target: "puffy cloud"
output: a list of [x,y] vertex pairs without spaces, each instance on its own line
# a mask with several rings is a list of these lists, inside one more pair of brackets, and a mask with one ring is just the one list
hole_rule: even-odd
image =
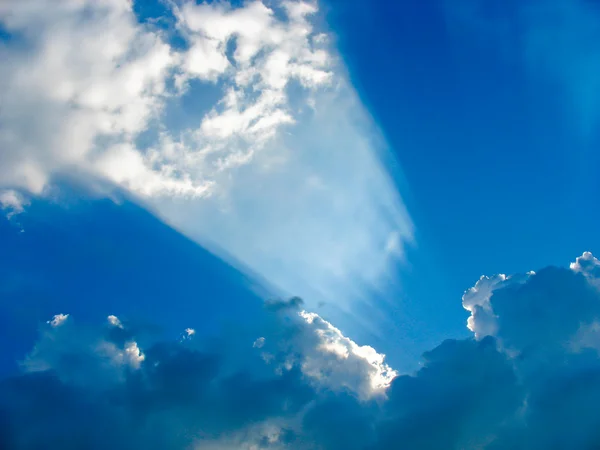
[[257,338],[252,345],[255,349],[259,349],[263,359],[280,373],[293,367],[297,366],[315,388],[338,392],[350,392],[362,401],[378,397],[383,397],[392,380],[398,374],[385,361],[385,356],[369,346],[360,346],[346,336],[337,328],[317,314],[308,312],[302,309],[303,301],[296,297],[286,302],[267,302],[266,307],[280,319],[276,324],[287,323],[286,327],[273,329],[269,335]]
[[342,334],[340,330],[314,313],[300,311],[300,315],[306,322],[311,339],[305,339],[306,346],[303,352],[303,359],[301,363],[302,371],[332,389],[349,388],[356,392],[361,398],[366,399],[378,394],[384,393],[397,373],[397,372],[384,362],[385,355],[377,353],[375,349],[369,346],[360,346],[350,339]]
[[47,322],[49,324],[54,328],[58,327],[64,324],[67,320],[69,316],[68,314],[57,314],[51,320]]
[[576,261],[570,264],[571,270],[584,274],[591,282],[597,284],[600,279],[600,261],[593,256],[591,252],[584,252],[581,257],[576,258]]
[[495,290],[509,286],[521,284],[528,280],[526,279],[536,273],[530,272],[524,275],[508,276],[504,274],[500,274],[490,277],[482,276],[473,287],[467,290],[463,296],[462,301],[463,308],[470,312],[470,316],[467,321],[467,326],[474,334],[477,339],[489,335],[496,335],[498,326],[497,321],[498,317],[494,313],[490,300]]
[[[133,138],[146,128],[150,119],[159,113],[166,90],[166,78],[176,62],[177,56],[161,39],[159,35],[146,30],[137,23],[131,9],[131,2],[107,0],[97,1],[68,1],[57,4],[43,0],[7,1],[0,8],[0,22],[19,44],[11,45],[11,39],[1,47],[4,108],[0,113],[4,126],[0,135],[3,148],[10,149],[2,154],[0,181],[40,193],[53,175],[73,167],[109,177],[123,183],[144,183],[143,189],[152,192],[162,188],[162,183],[178,181],[165,175],[165,167],[152,168],[142,154],[133,148]],[[121,168],[114,173],[108,172],[110,168]],[[111,164],[119,156],[121,164]]]
[[587,252],[570,265],[570,270],[549,267],[538,272],[508,277],[503,275],[490,278],[482,277],[474,287],[467,291],[463,297],[463,306],[472,312],[467,324],[477,337],[488,335],[497,337],[508,347],[519,351],[530,350],[542,346],[547,349],[553,346],[563,346],[574,336],[581,325],[593,323],[600,314],[600,305],[598,301],[597,276],[595,269],[598,263],[591,253]]
[[118,328],[123,328],[123,326],[121,322],[117,317],[113,315],[109,315],[107,318],[108,321],[110,325],[111,325]]
[[[262,321],[255,337],[230,333],[221,342],[194,340],[161,342],[136,334],[126,326],[93,328],[70,319],[51,320],[43,327],[39,342],[21,365],[25,373],[0,382],[0,444],[9,449],[94,447],[98,448],[299,449],[377,449],[406,448],[497,449],[596,448],[600,443],[597,403],[600,399],[600,359],[597,338],[600,320],[600,293],[595,272],[580,269],[595,261],[587,252],[569,268],[549,268],[523,275],[484,277],[463,296],[464,306],[485,308],[495,320],[494,328],[479,327],[477,313],[470,324],[478,338],[446,341],[424,355],[422,368],[417,373],[396,376],[374,349],[359,346],[317,315],[304,311],[300,299],[265,304],[268,320]],[[387,388],[373,382],[382,379]]]
[[[316,4],[284,1],[280,8],[286,16],[276,15],[274,10],[257,0],[236,9],[226,3],[208,3],[182,2],[180,7],[173,5],[174,27],[187,44],[182,48],[171,44],[168,30],[138,22],[129,0],[69,1],[56,5],[46,0],[7,1],[0,9],[0,23],[13,38],[0,46],[3,62],[3,105],[1,117],[4,124],[0,137],[4,147],[0,184],[12,184],[39,194],[54,175],[75,168],[106,177],[142,196],[171,195],[204,196],[211,191],[212,179],[227,167],[247,163],[255,152],[284,125],[294,122],[287,89],[293,80],[306,88],[317,88],[329,82],[331,58],[324,47],[317,42],[307,17],[317,11]],[[220,82],[213,87],[220,100],[208,104],[208,114],[198,116],[199,127],[185,130],[186,140],[171,133],[162,114],[168,101],[186,94],[191,81]],[[138,146],[137,137],[151,130],[159,131],[162,137],[148,149]],[[233,44],[236,50],[229,54],[228,46]]]
[[506,275],[500,274],[493,277],[482,276],[477,282],[475,286],[466,291],[462,299],[463,308],[470,312],[471,314],[467,322],[468,329],[473,332],[476,338],[488,335],[493,335],[496,330],[495,317],[491,308],[490,302],[490,298],[494,289],[506,280]]

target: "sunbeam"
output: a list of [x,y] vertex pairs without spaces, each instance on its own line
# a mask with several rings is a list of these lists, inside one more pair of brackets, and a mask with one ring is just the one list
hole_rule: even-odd
[[103,177],[130,191],[167,222],[239,267],[252,272],[287,294],[303,296],[311,309],[324,302],[352,316],[352,301],[368,302],[368,292],[387,283],[391,267],[403,257],[405,243],[413,239],[413,226],[394,182],[381,160],[390,157],[375,127],[350,84],[314,1],[283,1],[269,6],[258,0],[235,7],[225,3],[170,2],[170,14],[160,22],[149,20],[141,22],[128,1],[67,1],[35,9],[31,0],[0,8],[0,14],[11,39],[22,44],[2,47],[3,104],[0,143],[9,150],[0,155],[0,183],[40,195],[56,175],[75,170]]

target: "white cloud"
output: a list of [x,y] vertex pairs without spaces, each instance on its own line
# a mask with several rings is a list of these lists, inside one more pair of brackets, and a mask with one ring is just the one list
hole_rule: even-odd
[[523,275],[514,275],[508,276],[504,274],[495,275],[491,277],[485,276],[481,276],[475,285],[466,291],[462,298],[462,307],[471,313],[467,321],[467,328],[474,333],[474,336],[478,339],[488,336],[496,336],[498,331],[498,317],[495,313],[491,302],[491,298],[494,293],[501,289],[525,283],[529,278],[535,275],[535,272],[531,271]]
[[495,335],[497,327],[495,317],[490,303],[490,299],[494,290],[500,286],[508,278],[503,273],[492,277],[481,276],[475,285],[466,291],[462,299],[463,308],[470,312],[471,314],[467,321],[467,326],[469,330],[473,332],[476,338],[480,338],[489,335]]
[[121,322],[117,317],[113,315],[109,315],[107,318],[108,321],[110,325],[119,328],[123,329],[123,326]]
[[600,274],[600,261],[591,254],[593,253],[585,251],[581,256],[576,258],[576,261],[570,264],[570,269],[576,272],[581,273],[588,277],[598,277]]
[[0,209],[8,211],[6,215],[8,219],[23,212],[25,206],[29,205],[29,201],[23,195],[16,191],[12,189],[5,189],[0,191]]
[[253,348],[261,348],[264,346],[265,342],[265,338],[263,337],[258,337],[253,344]]
[[58,314],[54,316],[53,316],[52,320],[48,321],[47,323],[49,324],[54,328],[58,327],[64,324],[68,318],[70,314]]
[[[0,134],[0,142],[11,151],[3,152],[0,173],[0,183],[9,183],[39,194],[54,174],[64,172],[73,167],[96,174],[149,194],[187,190],[178,179],[167,174],[168,167],[151,164],[134,146],[134,138],[147,128],[150,120],[158,115],[167,96],[166,81],[180,58],[162,39],[160,35],[139,25],[132,11],[130,2],[114,0],[49,2],[45,0],[6,1],[0,9],[0,20],[9,33],[14,33],[24,41],[23,45],[4,45],[0,49],[3,61],[1,72],[4,82],[2,86],[3,106],[0,115],[4,126]],[[116,154],[120,159],[118,164],[113,163]]]
[[[58,175],[76,173],[109,180],[141,197],[165,221],[283,291],[303,296],[310,302],[327,301],[348,312],[352,301],[363,301],[365,293],[384,284],[392,266],[403,257],[403,245],[412,239],[412,222],[381,159],[387,150],[353,89],[347,83],[344,70],[323,31],[313,24],[318,8],[314,1],[250,2],[234,7],[226,2],[197,3],[189,0],[172,4],[174,18],[169,29],[138,22],[129,0],[68,0],[57,4],[49,0],[13,0],[0,5],[0,24],[17,37],[18,45],[9,40],[0,45],[0,94],[3,106],[0,110],[0,146],[5,150],[0,155],[0,186],[14,186],[38,194]],[[184,102],[194,103],[183,122],[173,112]],[[185,41],[185,45],[170,44],[174,32]]]
[[[188,448],[209,449],[238,448],[255,449],[314,448],[315,437],[311,437],[311,415],[320,416],[320,406],[341,397],[351,405],[368,408],[385,399],[385,392],[396,373],[384,363],[384,356],[367,346],[359,346],[317,315],[298,310],[298,304],[293,302],[277,302],[274,308],[267,308],[267,321],[260,324],[267,337],[258,338],[260,352],[270,345],[276,352],[275,363],[265,363],[258,353],[248,354],[247,341],[234,333],[200,342],[146,342],[142,349],[133,333],[114,316],[108,316],[109,323],[119,329],[96,326],[61,319],[65,326],[53,326],[50,321],[40,331],[40,338],[21,364],[26,379],[44,382],[46,376],[54,381],[45,391],[59,387],[65,396],[73,394],[95,406],[107,403],[107,421],[127,416],[126,425],[135,417],[148,426],[135,427],[135,447],[157,435],[170,442],[186,442],[185,446],[159,443],[146,448]],[[70,429],[78,430],[78,424],[71,422]],[[185,331],[191,337],[193,329]],[[343,411],[350,417],[353,412]]]
[[585,252],[569,265],[569,270],[578,275],[571,280],[567,270],[556,268],[547,268],[538,273],[531,271],[525,274],[508,276],[498,275],[491,277],[482,276],[475,286],[466,291],[463,297],[463,307],[471,313],[467,325],[477,339],[492,336],[497,337],[507,352],[517,354],[521,351],[535,346],[537,352],[552,353],[566,350],[578,352],[584,349],[600,349],[600,302],[598,302],[598,289],[600,285],[600,264],[591,252]]
[[[373,348],[366,345],[360,346],[346,336],[337,328],[317,314],[302,310],[297,313],[301,319],[298,325],[300,332],[293,341],[292,350],[278,370],[288,370],[297,365],[301,368],[303,374],[310,378],[320,388],[335,391],[349,391],[355,394],[360,400],[368,400],[374,397],[385,396],[386,390],[398,373],[385,362],[385,355],[379,353]],[[271,349],[265,346],[266,342],[264,338],[259,338],[253,347]],[[297,360],[293,355],[299,355]]]
[[[280,330],[274,330],[273,335],[256,339],[253,345],[259,352],[266,363],[274,366],[277,373],[282,374],[298,367],[316,389],[334,392],[350,392],[362,401],[385,396],[386,390],[398,373],[385,362],[385,356],[368,345],[361,346],[346,336],[337,328],[317,314],[297,309],[300,305],[291,303],[277,303],[277,309],[281,315],[276,327],[283,329],[283,338]],[[292,334],[285,334],[287,330],[293,330]]]

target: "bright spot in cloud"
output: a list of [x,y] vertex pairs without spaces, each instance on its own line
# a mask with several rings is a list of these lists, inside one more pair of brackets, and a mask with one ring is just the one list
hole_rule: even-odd
[[[384,393],[398,373],[385,362],[385,355],[377,352],[373,347],[366,345],[360,346],[348,337],[344,336],[340,330],[316,314],[300,310],[299,315],[307,324],[309,329],[316,337],[316,344],[313,348],[304,350],[304,359],[302,363],[302,370],[307,375],[321,381],[325,384],[339,388],[341,386],[352,389],[364,400]],[[352,369],[360,367],[360,383],[355,378],[357,371]]]

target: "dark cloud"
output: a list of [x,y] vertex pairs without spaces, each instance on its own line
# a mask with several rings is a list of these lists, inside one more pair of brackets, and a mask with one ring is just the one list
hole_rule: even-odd
[[450,340],[424,355],[426,366],[415,375],[398,377],[393,383],[386,406],[387,416],[380,425],[380,442],[376,445],[377,449],[396,448],[417,449],[440,448],[482,448],[493,438],[498,426],[511,416],[522,403],[524,397],[510,362],[497,350],[494,338],[486,338],[482,341],[466,340],[462,341]]
[[[0,388],[2,448],[13,449],[62,448],[232,448],[315,448],[315,439],[331,442],[338,440],[347,418],[364,416],[369,399],[363,400],[373,367],[367,359],[351,353],[353,343],[327,322],[315,316],[308,320],[300,314],[301,301],[294,299],[266,305],[268,320],[262,321],[264,346],[255,347],[245,333],[236,333],[216,339],[196,342],[194,338],[170,342],[138,343],[136,335],[112,315],[105,325],[91,328],[66,315],[58,315],[43,326],[39,341],[22,363],[23,374],[4,381]],[[354,410],[353,414],[339,415],[337,426],[323,429],[321,417],[328,416],[344,403]],[[351,352],[344,359],[321,345],[334,344]]]
[[[264,308],[268,317],[252,340],[245,334],[222,336],[222,342],[187,339],[176,342],[137,343],[137,335],[115,321],[97,329],[78,324],[69,317],[47,323],[38,342],[22,364],[23,373],[0,382],[0,447],[8,449],[105,449],[146,448],[350,450],[355,449],[592,449],[600,447],[600,419],[596,413],[600,398],[600,296],[596,275],[596,260],[586,257],[568,269],[551,268],[517,277],[482,278],[465,296],[463,302],[473,313],[469,324],[481,331],[477,338],[447,341],[423,355],[423,366],[416,374],[397,376],[389,388],[375,389],[372,382],[379,379],[381,366],[357,355],[370,350],[358,346],[321,318],[301,311],[301,301],[271,302]],[[478,329],[481,316],[488,322]],[[260,345],[251,345],[260,337]]]

